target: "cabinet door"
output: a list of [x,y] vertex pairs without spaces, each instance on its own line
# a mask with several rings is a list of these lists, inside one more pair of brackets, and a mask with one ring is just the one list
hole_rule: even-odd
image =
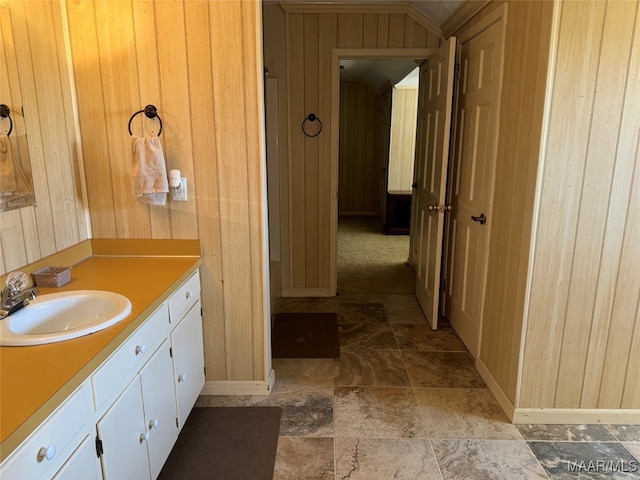
[[80,445],[68,460],[53,478],[53,480],[101,480],[102,476],[100,470],[100,465],[96,455],[95,440],[95,434],[91,434],[86,436]]
[[189,311],[171,334],[171,338],[173,350],[174,377],[177,399],[179,425],[181,429],[204,385],[204,362],[202,328],[200,301],[198,301]]
[[150,479],[150,474],[144,417],[140,377],[136,376],[96,425],[103,446],[102,463],[103,475],[106,480],[135,479]]
[[170,354],[169,340],[166,338],[140,372],[146,428],[149,433],[149,439],[148,444],[150,465],[152,478],[157,477],[175,442],[178,435],[176,403],[174,394],[173,369]]

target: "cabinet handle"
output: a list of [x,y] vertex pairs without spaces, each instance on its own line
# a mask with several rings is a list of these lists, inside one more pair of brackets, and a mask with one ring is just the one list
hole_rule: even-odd
[[187,291],[185,297],[186,295],[186,299],[190,299],[193,298],[194,294],[194,292],[192,291]]
[[141,354],[145,354],[147,350],[147,348],[145,344],[140,345],[136,346],[135,350],[135,354],[137,355]]
[[155,428],[157,429],[159,425],[159,420],[157,419],[153,419],[149,421],[149,430]]
[[179,383],[183,383],[186,382],[187,378],[187,374],[185,373],[183,373],[178,375],[178,381]]
[[39,449],[37,456],[39,462],[43,461],[44,459],[48,460],[52,460],[54,457],[56,453],[56,447],[53,443],[47,447],[43,447]]
[[151,434],[149,433],[151,432],[140,433],[140,441],[141,445],[144,441],[149,442]]

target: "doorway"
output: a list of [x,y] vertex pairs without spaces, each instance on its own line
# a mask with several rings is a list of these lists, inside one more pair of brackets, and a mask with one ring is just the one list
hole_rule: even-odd
[[415,59],[343,59],[340,63],[340,150],[338,191],[338,295],[366,292],[373,294],[398,294],[413,295],[415,291],[414,272],[406,265],[409,254],[409,219],[413,170],[417,108],[418,68]]
[[[332,53],[332,97],[331,142],[331,191],[335,193],[332,197],[330,232],[330,291],[332,296],[338,293],[338,241],[339,210],[338,205],[340,177],[340,103],[341,99],[340,78],[340,63],[345,60],[400,59],[407,59],[411,60],[428,58],[436,49],[334,49]],[[361,228],[363,234],[367,235],[372,227],[360,222],[360,228],[356,222],[351,222],[351,226],[345,226],[347,232],[353,233],[354,229]],[[382,235],[382,220],[377,216],[380,228],[380,235]],[[405,262],[410,251],[407,244]],[[409,268],[403,263],[402,267]],[[346,238],[351,234],[347,233]]]

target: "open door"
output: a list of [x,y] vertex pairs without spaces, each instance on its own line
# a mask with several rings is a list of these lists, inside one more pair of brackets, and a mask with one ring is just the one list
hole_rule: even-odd
[[418,103],[416,158],[414,172],[411,231],[411,257],[410,261],[416,272],[416,296],[434,331],[438,324],[443,236],[444,230],[444,214],[448,209],[445,204],[452,109],[455,54],[455,37],[450,37],[431,57],[420,65],[420,89]]

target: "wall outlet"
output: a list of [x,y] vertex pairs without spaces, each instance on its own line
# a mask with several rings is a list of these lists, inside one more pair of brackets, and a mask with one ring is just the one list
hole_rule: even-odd
[[171,201],[177,202],[178,201],[187,201],[187,181],[186,177],[181,177],[181,183],[179,187],[175,188],[170,188],[171,194]]

